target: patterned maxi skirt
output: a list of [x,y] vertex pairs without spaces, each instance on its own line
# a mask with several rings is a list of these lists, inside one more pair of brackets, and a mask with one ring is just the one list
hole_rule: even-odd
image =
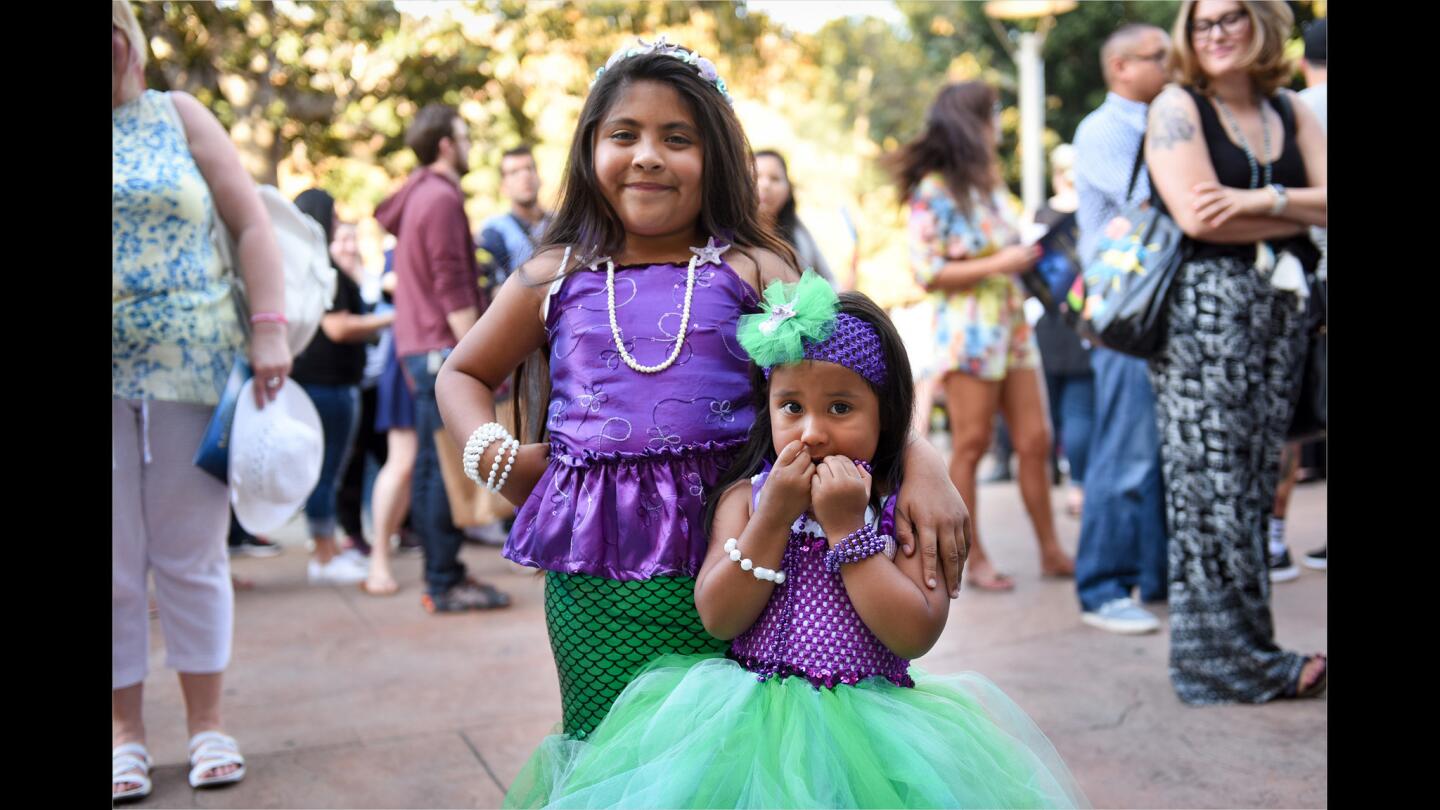
[[1296,682],[1305,658],[1275,644],[1267,563],[1267,525],[1277,488],[1280,455],[1294,404],[1294,370],[1302,350],[1301,329],[1303,314],[1293,293],[1277,290],[1247,262],[1233,257],[1195,259],[1183,265],[1169,304],[1167,345],[1150,366],[1156,394],[1169,536],[1170,677],[1178,696],[1186,703],[1264,702],[1286,694]]

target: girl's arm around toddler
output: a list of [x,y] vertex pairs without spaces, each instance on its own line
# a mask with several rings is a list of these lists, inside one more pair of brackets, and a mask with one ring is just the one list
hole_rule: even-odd
[[[441,368],[436,381],[437,403],[447,430],[462,448],[479,425],[496,421],[494,392],[525,358],[546,345],[547,337],[540,311],[548,289],[547,281],[559,276],[559,250],[548,250],[531,259],[502,285],[501,289],[480,320],[466,334]],[[522,445],[501,494],[515,505],[523,504],[547,466],[548,444],[539,443]],[[480,459],[479,470],[483,473],[490,470],[501,443],[493,441]]]
[[[940,576],[951,599],[958,597],[963,569],[968,552],[972,530],[968,508],[950,478],[946,461],[927,439],[912,432],[906,445],[903,478],[905,485],[900,492],[896,510],[896,539],[907,559],[919,558],[923,574],[921,581],[928,591],[937,588]],[[920,554],[916,555],[917,540]]]

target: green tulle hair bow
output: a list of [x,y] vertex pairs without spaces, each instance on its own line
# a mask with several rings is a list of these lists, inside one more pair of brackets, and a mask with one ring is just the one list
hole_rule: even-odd
[[822,277],[807,269],[796,284],[787,284],[777,279],[766,287],[760,313],[743,315],[739,319],[737,336],[741,345],[758,366],[767,368],[803,360],[805,339],[817,344],[827,339],[834,330],[839,302],[835,291]]

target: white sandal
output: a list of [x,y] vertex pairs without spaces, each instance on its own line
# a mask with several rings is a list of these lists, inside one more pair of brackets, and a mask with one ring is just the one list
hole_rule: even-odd
[[153,761],[144,745],[139,743],[127,743],[113,748],[112,757],[113,785],[134,784],[138,787],[112,793],[112,801],[139,799],[147,797],[152,792],[152,782],[149,774]]
[[[240,782],[246,774],[245,761],[234,738],[216,731],[197,733],[189,742],[189,760],[191,767],[188,777],[191,788],[213,787]],[[206,776],[205,773],[227,765],[237,765],[237,769],[229,774]]]

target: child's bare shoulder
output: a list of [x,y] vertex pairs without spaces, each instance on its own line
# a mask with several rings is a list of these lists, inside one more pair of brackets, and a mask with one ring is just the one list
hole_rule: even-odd
[[745,477],[731,484],[720,494],[716,509],[717,518],[728,515],[733,518],[738,517],[748,519],[751,511],[751,506],[753,491],[750,477]]
[[766,285],[777,279],[787,282],[797,281],[800,274],[785,258],[770,250],[758,247],[737,247],[730,258],[730,263],[737,273],[758,290],[763,290]]
[[[561,246],[550,246],[539,251],[523,264],[517,273],[527,285],[539,286],[549,284],[564,275],[566,269],[567,250]],[[573,266],[574,256],[569,254],[567,263]]]
[[730,484],[720,496],[722,504],[727,499],[744,497],[748,499],[752,491],[752,483],[750,477],[745,477]]

